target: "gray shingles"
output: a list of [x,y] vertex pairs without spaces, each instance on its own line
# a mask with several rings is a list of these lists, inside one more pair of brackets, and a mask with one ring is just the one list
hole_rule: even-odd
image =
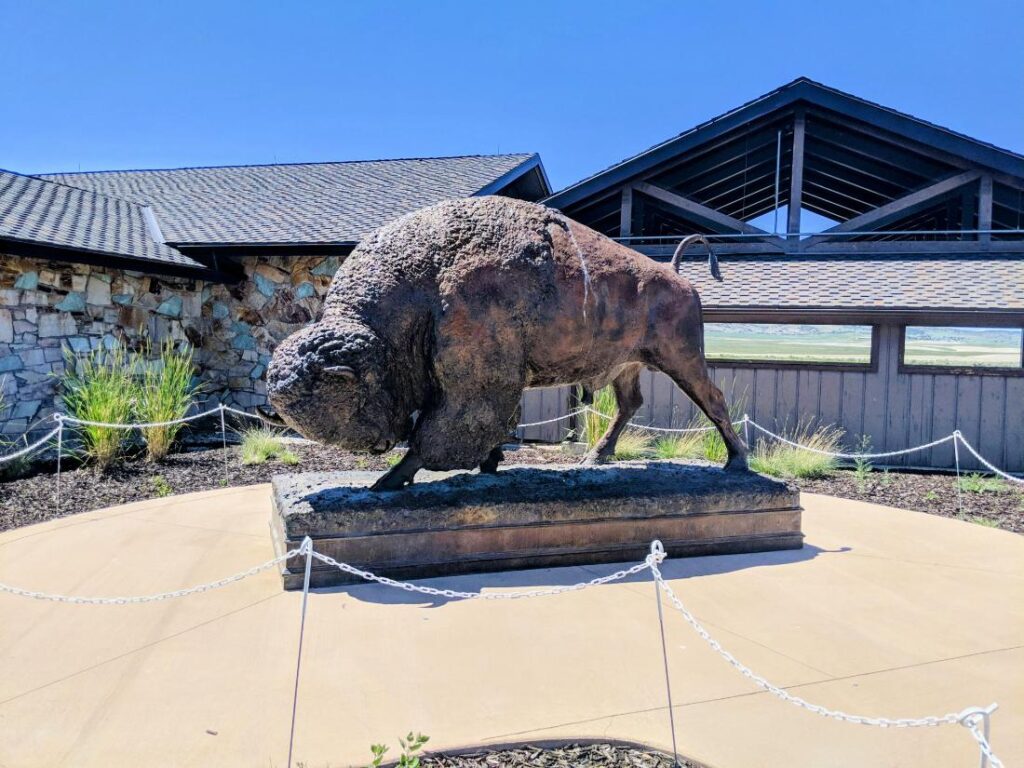
[[127,201],[75,188],[51,181],[0,170],[0,239],[58,247],[200,269],[203,265],[172,248],[156,243],[149,237],[139,205]]
[[153,207],[167,243],[200,244],[334,243],[355,242],[374,229],[403,214],[447,198],[470,196],[534,157],[530,154],[322,163],[52,174],[39,177]]
[[794,308],[992,310],[1024,311],[1024,256],[994,255],[980,258],[945,254],[940,256],[820,257],[723,257],[719,263],[725,281],[716,283],[709,275],[705,261],[683,261],[681,271],[698,289],[705,307],[722,309],[735,307]]

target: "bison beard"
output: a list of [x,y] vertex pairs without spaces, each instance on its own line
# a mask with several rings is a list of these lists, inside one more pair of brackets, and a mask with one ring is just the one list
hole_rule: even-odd
[[637,379],[644,366],[665,372],[696,403],[723,436],[728,450],[727,469],[746,469],[747,448],[732,427],[722,393],[709,378],[703,351],[703,326],[699,296],[688,281],[676,274],[679,252],[671,265],[659,264],[544,206],[500,197],[483,197],[443,202],[408,215],[370,234],[353,252],[334,278],[321,319],[285,340],[275,351],[267,376],[270,401],[287,424],[308,437],[355,450],[383,450],[404,439],[410,446],[402,460],[376,483],[375,490],[394,490],[410,483],[420,468],[443,470],[478,467],[492,473],[503,458],[500,446],[514,427],[514,418],[523,388],[583,383],[592,389],[613,385],[619,412],[586,461],[603,462],[613,455],[618,437],[643,401]]

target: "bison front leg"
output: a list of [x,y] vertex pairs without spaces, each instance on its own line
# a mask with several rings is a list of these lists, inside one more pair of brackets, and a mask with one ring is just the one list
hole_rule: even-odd
[[613,422],[592,451],[588,454],[583,463],[588,465],[604,463],[613,458],[619,437],[643,402],[639,384],[640,364],[627,366],[613,381],[612,385],[616,398],[617,412]]
[[399,462],[382,476],[371,486],[371,490],[378,491],[389,491],[398,490],[412,484],[417,471],[423,467],[423,462],[417,450],[410,448]]
[[506,458],[500,444],[490,451],[487,458],[479,464],[479,469],[482,474],[493,474],[497,473],[498,465]]

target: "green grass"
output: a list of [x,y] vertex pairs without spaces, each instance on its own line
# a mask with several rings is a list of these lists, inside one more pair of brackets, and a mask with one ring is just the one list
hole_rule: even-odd
[[[653,446],[654,455],[660,459],[704,459],[703,437],[701,433],[681,433],[658,437]],[[697,424],[696,419],[692,423]]]
[[[798,448],[777,441],[760,440],[750,458],[750,466],[755,471],[776,477],[809,479],[827,477],[837,469],[837,459]],[[784,437],[805,446],[826,451],[837,451],[844,433],[841,429],[831,425],[818,427],[813,429],[808,425],[803,425],[789,433],[783,432]]]
[[[68,414],[79,419],[108,423],[126,423],[132,421],[136,388],[123,348],[118,347],[108,351],[101,348],[78,358],[70,350],[66,350],[66,368],[61,380],[64,406]],[[81,436],[83,453],[100,468],[105,469],[120,456],[127,436],[127,430],[82,425],[75,428]]]
[[959,479],[959,484],[960,490],[965,492],[981,494],[986,493],[996,493],[1003,492],[1008,490],[1008,485],[1002,479],[995,477],[985,477],[978,473],[973,473]]
[[388,453],[384,458],[385,464],[390,468],[396,466],[400,462],[403,457],[401,453]]
[[977,515],[969,517],[968,522],[969,522],[986,527],[995,528],[999,528],[1001,523],[996,519]]
[[243,465],[262,464],[272,459],[277,459],[288,465],[298,464],[300,459],[295,453],[288,449],[283,439],[283,432],[267,427],[257,427],[241,432],[241,460]]
[[157,475],[152,478],[152,482],[155,492],[158,497],[166,497],[173,494],[173,489],[165,478],[161,475]]
[[608,386],[594,393],[594,399],[590,409],[598,413],[588,412],[582,415],[583,427],[583,440],[586,444],[588,451],[593,449],[609,427],[617,412],[617,406],[613,388]]
[[[137,380],[136,415],[141,423],[170,421],[183,418],[194,403],[196,388],[193,382],[194,366],[192,348],[186,345],[177,350],[169,339],[160,349],[157,358],[151,361],[151,350],[149,346],[141,353],[134,356],[135,368],[142,371]],[[183,424],[166,425],[141,429],[147,450],[147,458],[151,461],[160,461],[166,456]]]
[[622,432],[616,444],[614,459],[626,461],[651,457],[652,441],[649,435],[639,430],[627,429]]

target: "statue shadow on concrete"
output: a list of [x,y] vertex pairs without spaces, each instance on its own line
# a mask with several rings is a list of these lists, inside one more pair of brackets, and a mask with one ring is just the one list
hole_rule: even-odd
[[[580,581],[610,574],[634,562],[593,565],[582,568],[546,568],[531,570],[473,574],[431,579],[428,585],[435,588],[469,592],[485,590],[530,590],[572,585]],[[717,575],[755,567],[783,566],[808,561],[820,556],[843,554],[853,550],[849,547],[828,550],[812,545],[804,545],[799,549],[774,551],[760,553],[666,559],[661,566],[662,574],[669,580]],[[342,593],[362,602],[390,605],[419,605],[425,608],[436,608],[461,599],[432,596],[410,592],[378,584],[362,582],[312,590],[319,594]],[[639,585],[653,591],[651,572],[646,570],[613,583]],[[600,585],[590,589],[604,589],[608,585]]]

